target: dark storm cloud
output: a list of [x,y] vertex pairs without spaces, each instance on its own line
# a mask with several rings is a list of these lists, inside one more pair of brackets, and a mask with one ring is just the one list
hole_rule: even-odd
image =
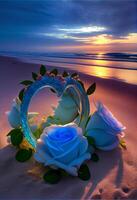
[[[4,37],[8,41],[12,40],[14,43],[14,40],[26,40],[31,38],[32,41],[39,42],[43,41],[49,43],[53,43],[57,44],[62,43],[74,42],[75,39],[70,38],[66,38],[62,39],[54,35],[50,36],[42,33],[48,33],[61,34],[61,33],[58,29],[59,27],[69,29],[78,27],[97,26],[105,27],[107,29],[103,33],[112,35],[115,37],[127,35],[129,33],[133,32],[137,32],[137,0],[7,0],[0,0],[0,40],[3,40]],[[67,35],[75,37],[77,34],[77,37],[81,37],[97,35],[99,34],[99,32],[85,33],[75,33],[67,33]],[[38,39],[40,41],[34,41]],[[62,34],[64,33],[62,30]]]
[[74,3],[75,2],[79,11],[79,15],[81,15],[81,17],[79,16],[81,21],[87,24],[89,23],[103,26],[108,27],[108,32],[114,34],[119,34],[123,35],[125,33],[137,31],[137,1],[135,0],[108,0],[100,1],[102,0],[92,1],[78,1],[76,0],[72,2]]

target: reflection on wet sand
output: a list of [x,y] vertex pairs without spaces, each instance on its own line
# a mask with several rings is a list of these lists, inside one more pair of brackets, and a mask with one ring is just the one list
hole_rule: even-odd
[[107,68],[101,67],[103,68],[95,67],[94,68],[89,70],[89,73],[92,75],[96,75],[94,76],[105,78],[113,76],[112,75],[111,70]]
[[[125,82],[132,84],[137,84],[137,71],[127,70],[121,69],[123,70],[119,69],[115,69],[103,67],[101,66],[105,65],[107,66],[107,62],[109,61],[100,60],[96,60],[95,59],[94,64],[98,66],[94,66],[90,66],[82,68],[82,72],[86,72],[84,73],[89,74],[91,75],[103,78],[107,78],[118,79]],[[79,67],[79,71],[81,68],[82,67]],[[99,66],[97,65],[101,65]]]
[[75,59],[71,59],[71,63],[69,58],[45,58],[41,60],[36,60],[34,61],[40,63],[54,67],[63,67],[77,71],[90,75],[100,77],[100,78],[113,79],[119,80],[124,82],[137,85],[137,77],[136,62],[126,62],[102,60],[95,60]]

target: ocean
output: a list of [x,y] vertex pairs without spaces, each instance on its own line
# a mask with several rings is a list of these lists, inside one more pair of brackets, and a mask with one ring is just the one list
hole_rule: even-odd
[[58,53],[28,52],[6,52],[2,51],[1,50],[0,55],[5,55],[19,58],[20,59],[27,62],[34,63],[43,64],[54,67],[61,67],[75,70],[75,71],[84,73],[90,75],[95,76],[106,79],[113,79],[117,80],[131,84],[137,85],[137,54],[133,53],[108,53],[104,54],[78,53]]

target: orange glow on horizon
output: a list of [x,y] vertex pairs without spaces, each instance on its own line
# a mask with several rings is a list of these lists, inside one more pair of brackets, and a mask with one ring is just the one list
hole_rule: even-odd
[[105,53],[99,52],[97,55],[98,58],[102,58],[104,54]]
[[98,45],[112,44],[116,43],[125,44],[129,43],[127,44],[132,44],[133,42],[133,44],[137,43],[137,33],[131,33],[126,36],[117,38],[113,37],[115,36],[105,34],[97,35],[99,36],[90,37],[89,40],[86,41],[86,43],[90,43]]
[[76,52],[74,51],[80,52],[99,53],[99,55],[100,57],[103,51],[103,53],[110,52],[125,52],[126,49],[126,52],[137,52],[137,33],[131,33],[126,36],[122,37],[123,36],[117,37],[113,37],[115,36],[105,34],[101,34],[96,36],[90,36],[82,38],[78,37],[75,36],[73,39],[78,42],[80,42],[79,44],[75,45],[68,44],[60,46],[53,46],[49,47],[49,50],[53,50],[69,52]]

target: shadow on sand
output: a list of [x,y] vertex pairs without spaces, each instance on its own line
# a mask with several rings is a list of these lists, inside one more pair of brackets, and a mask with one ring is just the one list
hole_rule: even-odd
[[[117,188],[121,183],[123,175],[123,166],[122,153],[120,149],[116,149],[112,151],[108,152],[104,152],[100,151],[98,152],[100,159],[97,163],[89,161],[88,165],[90,169],[91,173],[91,178],[88,183],[86,181],[82,181],[77,178],[69,177],[64,178],[59,184],[54,185],[50,186],[49,184],[45,184],[41,179],[37,179],[30,176],[26,173],[30,167],[32,163],[30,162],[23,163],[19,163],[14,159],[15,153],[15,148],[8,146],[0,150],[0,171],[1,176],[0,185],[1,185],[0,189],[1,197],[5,198],[14,197],[14,199],[19,199],[19,197],[33,199],[34,197],[40,199],[45,199],[45,194],[48,199],[52,199],[56,196],[59,199],[93,199],[97,199],[101,198],[101,193],[100,196],[97,194],[92,196],[94,191],[99,183],[108,175],[111,170],[116,170],[116,177],[114,177],[114,182]],[[8,192],[5,191],[7,187]],[[16,190],[13,189],[16,187]],[[29,190],[25,189],[29,188]]]
[[87,199],[87,198],[91,199],[93,193],[97,186],[109,173],[112,170],[116,167],[117,168],[115,180],[114,182],[115,182],[116,187],[119,187],[121,183],[123,175],[123,164],[122,153],[120,148],[118,148],[114,150],[109,152],[105,152],[99,151],[99,157],[100,159],[98,163],[89,163],[89,165],[91,173],[91,177],[90,181],[85,188],[83,195],[81,198],[82,199]]

